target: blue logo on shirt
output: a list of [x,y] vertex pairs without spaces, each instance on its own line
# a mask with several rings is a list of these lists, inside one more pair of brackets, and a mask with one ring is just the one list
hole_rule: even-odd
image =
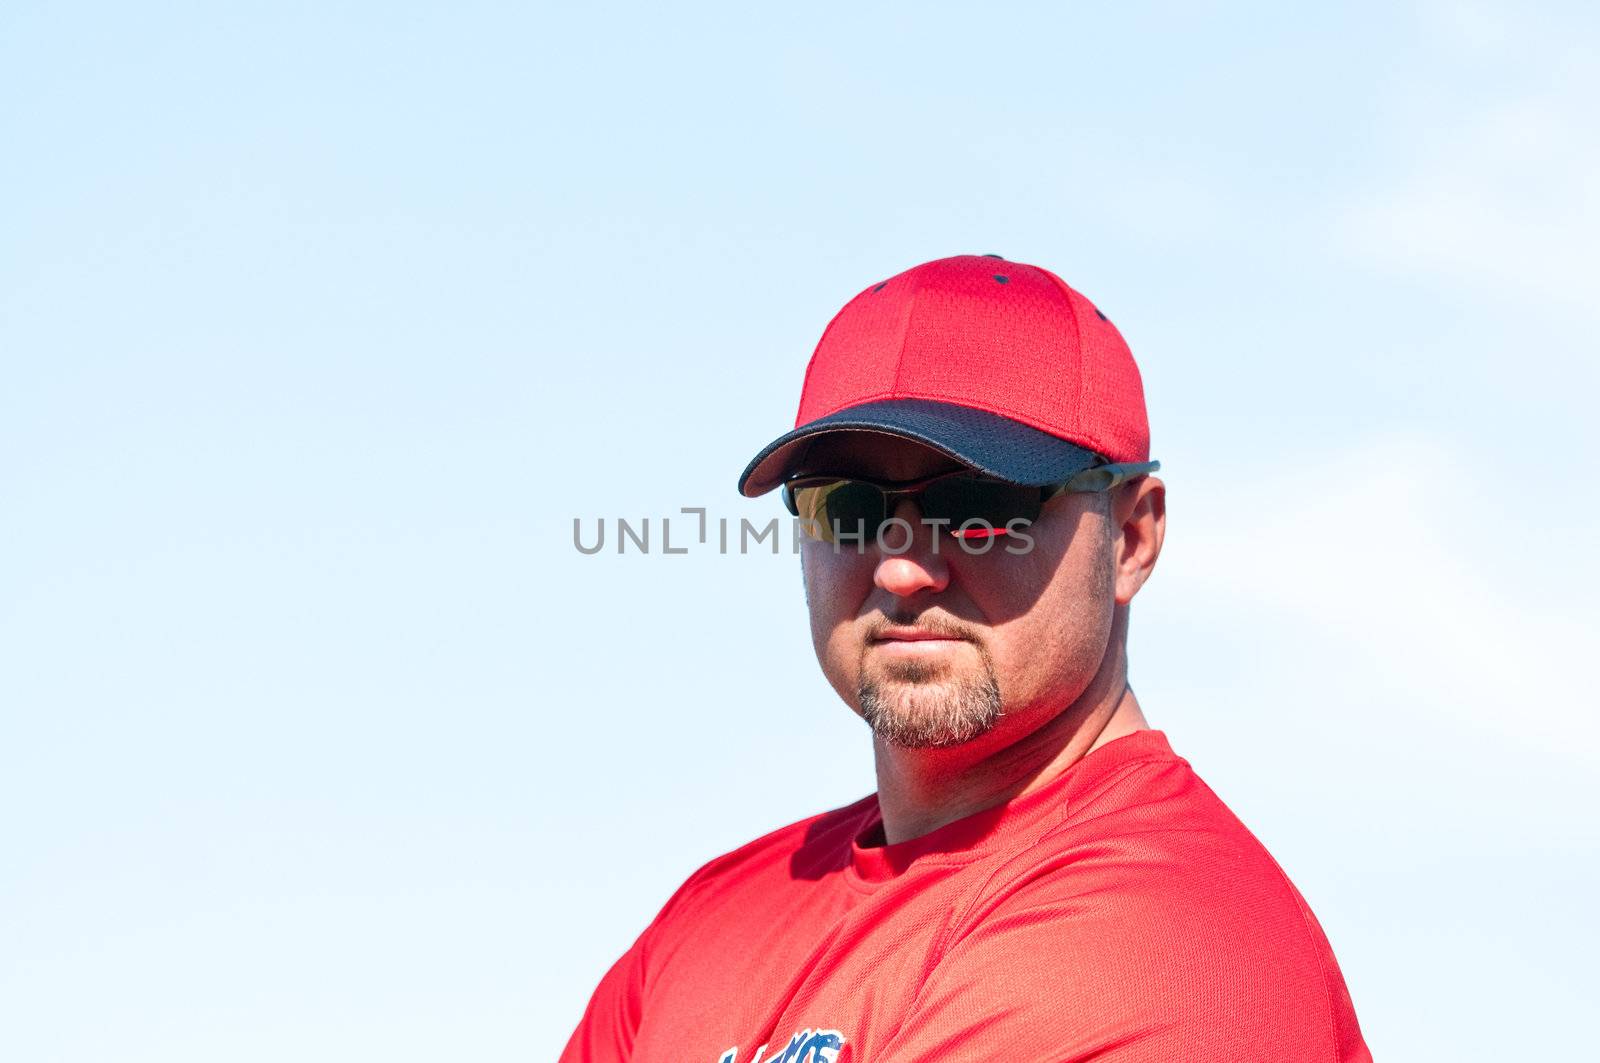
[[[770,1057],[765,1055],[769,1045],[764,1043],[748,1063],[834,1063],[846,1040],[838,1030],[814,1030],[807,1028],[796,1032],[780,1052]],[[724,1051],[717,1063],[737,1063],[738,1047],[734,1046]]]

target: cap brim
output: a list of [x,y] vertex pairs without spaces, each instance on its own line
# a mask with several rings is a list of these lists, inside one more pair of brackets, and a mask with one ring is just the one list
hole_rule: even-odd
[[917,399],[894,399],[859,404],[807,423],[773,441],[750,462],[739,479],[740,494],[756,497],[778,487],[786,477],[799,469],[810,441],[822,434],[840,432],[868,432],[885,434],[921,443],[993,477],[1030,487],[1061,483],[1100,460],[1097,453],[1043,431],[996,414],[948,403]]

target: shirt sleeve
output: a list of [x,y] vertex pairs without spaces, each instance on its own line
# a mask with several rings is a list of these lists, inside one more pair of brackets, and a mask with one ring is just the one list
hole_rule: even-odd
[[1186,860],[1189,849],[1209,843],[1162,832],[1163,837],[1122,839],[1062,858],[1060,866],[1037,869],[1029,882],[1007,891],[975,916],[936,962],[899,1029],[870,1063],[971,1063],[1006,1060],[1117,1063],[1262,1060],[1370,1063],[1341,976],[1310,911],[1276,865],[1232,867],[1214,851]]
[[689,897],[730,858],[725,855],[701,867],[678,888],[631,946],[608,970],[593,993],[583,1016],[559,1058],[559,1063],[621,1063],[631,1056],[643,1014],[650,960],[650,949],[660,927],[667,923]]
[[630,1057],[642,1009],[645,937],[649,934],[648,928],[604,975],[592,996],[583,1016],[560,1057],[560,1063],[616,1063]]

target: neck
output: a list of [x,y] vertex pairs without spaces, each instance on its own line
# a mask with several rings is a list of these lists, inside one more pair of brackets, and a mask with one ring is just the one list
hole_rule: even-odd
[[[1035,790],[1101,745],[1149,726],[1127,681],[1123,631],[1115,630],[1100,670],[1081,696],[1042,725],[1000,747],[984,749],[984,739],[949,749],[906,749],[875,741],[878,797],[886,841],[891,844],[919,837],[940,827]],[[1120,611],[1118,628],[1125,628],[1125,610]]]

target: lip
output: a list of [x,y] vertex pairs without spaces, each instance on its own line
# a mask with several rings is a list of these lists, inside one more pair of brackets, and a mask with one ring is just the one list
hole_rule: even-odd
[[870,640],[875,643],[963,642],[968,640],[962,638],[916,629],[889,629],[878,633]]

